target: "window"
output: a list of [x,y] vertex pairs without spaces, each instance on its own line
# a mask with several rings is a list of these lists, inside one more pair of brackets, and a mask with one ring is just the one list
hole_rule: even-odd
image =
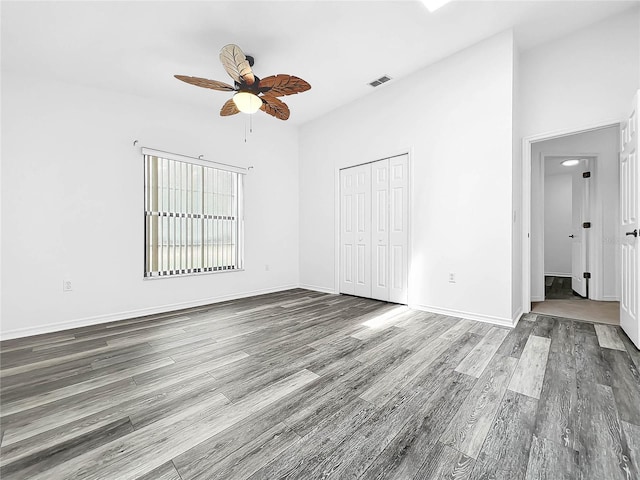
[[243,269],[243,176],[241,170],[204,161],[143,149],[145,170],[145,277],[157,277]]

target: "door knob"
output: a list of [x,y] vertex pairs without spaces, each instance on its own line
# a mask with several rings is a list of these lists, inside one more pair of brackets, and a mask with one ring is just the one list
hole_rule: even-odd
[[630,236],[631,235],[635,237],[639,236],[638,235],[638,231],[639,230],[635,229],[634,230],[630,232],[626,232],[626,236]]
[[574,236],[572,233],[570,236],[569,234],[569,238],[574,238]]

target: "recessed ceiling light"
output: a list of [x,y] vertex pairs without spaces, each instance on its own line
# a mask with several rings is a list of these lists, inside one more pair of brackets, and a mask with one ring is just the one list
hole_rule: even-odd
[[569,159],[571,160],[566,160],[561,163],[562,165],[567,167],[574,166],[580,163],[580,161],[576,159]]
[[421,0],[426,7],[429,11],[429,12],[433,12],[435,11],[446,4],[452,1],[453,0]]

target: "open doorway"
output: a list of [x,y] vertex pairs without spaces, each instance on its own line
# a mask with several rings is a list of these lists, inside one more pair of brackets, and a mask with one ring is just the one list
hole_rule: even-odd
[[531,143],[531,186],[530,289],[531,311],[564,317],[619,324],[619,254],[616,243],[619,203],[618,145],[619,125],[606,127]]
[[593,298],[593,291],[589,292],[589,243],[593,242],[590,236],[591,228],[584,228],[590,217],[590,207],[591,170],[596,161],[596,157],[579,157],[543,154],[541,167],[544,172],[542,185],[544,208],[534,210],[543,214],[543,240],[544,300],[561,300]]

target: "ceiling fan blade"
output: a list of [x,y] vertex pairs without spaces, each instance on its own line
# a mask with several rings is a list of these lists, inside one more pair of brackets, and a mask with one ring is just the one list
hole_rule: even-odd
[[230,44],[222,48],[220,54],[220,61],[227,72],[238,84],[243,82],[250,86],[256,81],[250,65],[244,53],[238,45]]
[[309,90],[311,87],[309,83],[298,77],[285,74],[278,74],[260,79],[259,88],[262,93],[267,93],[271,96],[285,96],[300,93]]
[[236,114],[240,112],[232,98],[231,98],[223,105],[220,111],[220,116],[230,116]]
[[220,91],[235,91],[235,88],[223,82],[203,78],[180,75],[174,75],[174,77],[184,82],[201,87],[206,88],[212,89]]
[[275,97],[267,95],[264,95],[260,97],[262,99],[263,103],[260,109],[266,113],[275,117],[282,120],[287,120],[290,115],[290,111],[287,105],[279,99]]

